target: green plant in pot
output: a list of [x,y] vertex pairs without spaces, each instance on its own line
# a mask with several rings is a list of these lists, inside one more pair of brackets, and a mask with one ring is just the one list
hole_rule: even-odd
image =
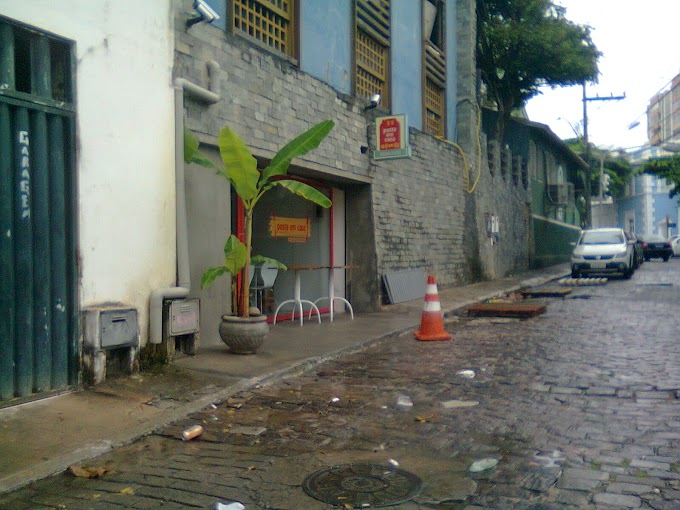
[[262,343],[269,329],[264,315],[258,310],[256,314],[251,314],[248,278],[251,263],[264,264],[285,270],[286,266],[279,261],[260,255],[252,258],[252,233],[254,208],[265,193],[276,186],[280,186],[322,207],[329,208],[331,200],[312,186],[286,177],[289,166],[293,159],[301,156],[318,147],[334,126],[334,121],[328,120],[315,125],[282,147],[263,171],[258,170],[257,161],[243,141],[232,129],[225,127],[219,132],[218,143],[223,167],[219,167],[200,152],[198,139],[190,132],[185,131],[185,161],[214,169],[229,182],[243,204],[245,219],[245,244],[232,234],[228,237],[224,246],[224,263],[220,266],[208,268],[203,275],[200,287],[205,288],[213,284],[217,278],[227,273],[235,277],[241,273],[241,290],[236,301],[235,315],[223,316],[219,331],[223,340],[235,353],[254,353]]

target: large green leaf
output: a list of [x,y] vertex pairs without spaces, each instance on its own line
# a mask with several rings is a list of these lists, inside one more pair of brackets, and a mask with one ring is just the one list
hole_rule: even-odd
[[232,275],[236,275],[245,265],[247,258],[247,247],[232,233],[227,240],[224,247],[225,260],[224,265]]
[[185,128],[184,133],[184,161],[188,164],[194,163],[204,167],[213,168],[219,170],[217,166],[209,159],[204,154],[199,151],[199,147],[200,143],[193,133]]
[[206,288],[213,284],[216,279],[220,276],[230,271],[224,266],[220,266],[218,267],[208,268],[204,273],[202,277],[201,284],[201,288]]
[[313,149],[318,147],[321,142],[330,132],[334,126],[333,120],[326,120],[317,124],[291,141],[278,151],[268,167],[263,171],[261,183],[265,183],[274,176],[279,175],[284,175],[287,171],[289,165],[294,158],[302,156]]
[[257,169],[257,161],[252,155],[249,149],[238,135],[227,126],[220,131],[218,138],[218,144],[227,175],[236,193],[242,200],[247,201],[255,197],[258,191],[258,182],[260,175]]
[[227,240],[224,247],[225,260],[223,266],[208,268],[204,273],[202,277],[201,286],[203,288],[207,287],[213,283],[221,274],[229,273],[233,276],[237,275],[244,266],[247,258],[247,251],[246,247],[237,237],[232,234]]
[[332,204],[331,200],[322,193],[313,187],[304,183],[298,181],[287,179],[281,179],[283,180],[274,181],[270,184],[282,186],[293,193],[302,197],[322,207],[327,208],[331,206]]

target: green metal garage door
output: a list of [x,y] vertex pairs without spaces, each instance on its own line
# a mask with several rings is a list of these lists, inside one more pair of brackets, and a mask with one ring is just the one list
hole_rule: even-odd
[[72,81],[73,43],[0,17],[0,405],[65,388],[78,381],[78,351],[75,252],[75,202],[73,85]]

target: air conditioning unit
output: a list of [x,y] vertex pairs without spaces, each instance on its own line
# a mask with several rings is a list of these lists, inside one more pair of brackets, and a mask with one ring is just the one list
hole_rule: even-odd
[[564,205],[573,204],[574,200],[574,188],[572,183],[562,183],[558,184],[549,184],[547,190],[549,202],[554,205]]

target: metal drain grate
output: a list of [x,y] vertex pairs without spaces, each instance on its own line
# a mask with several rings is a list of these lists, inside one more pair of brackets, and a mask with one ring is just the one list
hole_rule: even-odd
[[317,471],[306,478],[303,483],[303,489],[309,496],[320,501],[334,505],[354,508],[381,507],[397,505],[409,500],[418,494],[422,487],[422,481],[415,475],[403,470],[375,464],[354,464],[337,466]]

